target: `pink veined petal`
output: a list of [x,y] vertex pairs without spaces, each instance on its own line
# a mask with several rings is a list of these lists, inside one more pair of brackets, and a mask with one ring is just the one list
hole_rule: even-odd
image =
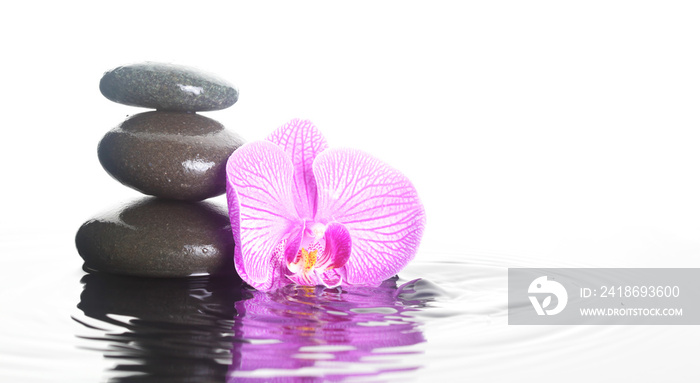
[[305,224],[302,220],[300,228],[296,233],[292,233],[289,244],[287,244],[285,251],[285,263],[289,264],[295,261],[299,252],[301,245],[305,228]]
[[316,210],[316,184],[312,168],[313,161],[317,155],[328,147],[326,140],[310,121],[306,120],[294,119],[276,130],[266,139],[281,147],[290,157],[294,166],[293,198],[299,216],[305,218],[311,218]]
[[243,145],[230,156],[226,168],[228,204],[235,244],[234,263],[241,278],[257,289],[266,290],[274,287],[282,279],[281,271],[284,267],[284,249],[278,249],[282,241],[288,240],[293,231],[298,230],[299,220],[294,205],[291,189],[294,167],[281,148],[267,141],[257,141]]
[[315,222],[338,222],[343,224],[348,230],[352,239],[352,248],[351,255],[344,267],[348,284],[376,286],[402,269],[415,255],[424,230],[425,220],[424,209],[412,184],[403,174],[368,154],[357,150],[347,149],[328,149],[316,157],[313,167],[318,189],[318,203]]
[[226,193],[228,210],[235,247],[234,248],[234,266],[239,276],[245,281],[251,280],[250,279],[245,271],[242,259],[241,247],[237,244],[240,244],[240,208],[236,191],[232,187],[228,179],[229,166],[227,161],[227,174]]
[[298,285],[307,286],[315,286],[321,284],[321,282],[316,275],[315,271],[310,271],[312,272],[306,273],[288,274],[287,277],[289,280]]
[[325,235],[325,240],[326,242],[324,251],[317,260],[317,268],[322,269],[331,268],[335,269],[343,267],[347,262],[351,254],[352,243],[349,231],[344,225],[336,222],[331,222],[326,226]]

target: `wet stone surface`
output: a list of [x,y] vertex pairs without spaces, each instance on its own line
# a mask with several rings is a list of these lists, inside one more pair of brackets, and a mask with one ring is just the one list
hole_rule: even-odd
[[238,98],[238,92],[236,88],[226,81],[214,75],[189,67],[164,63],[147,62],[121,66],[106,72],[101,79],[99,87],[102,94],[108,99],[115,102],[127,105],[173,111],[207,111],[225,109],[234,104]]
[[87,221],[79,228],[75,239],[78,252],[85,262],[84,267],[85,271],[148,277],[181,277],[210,274],[235,274],[233,263],[234,244],[229,219],[225,208],[208,202],[190,202],[166,200],[152,197],[145,197],[114,211]]
[[104,169],[118,181],[143,193],[166,198],[182,200],[201,200],[225,193],[225,167],[227,159],[233,151],[243,144],[244,140],[236,134],[226,129],[215,120],[192,113],[170,112],[157,111],[138,114],[131,117],[105,135],[98,146],[98,157]]

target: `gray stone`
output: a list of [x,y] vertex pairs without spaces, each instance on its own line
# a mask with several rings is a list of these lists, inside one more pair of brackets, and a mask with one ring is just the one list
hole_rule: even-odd
[[120,209],[87,221],[80,227],[75,238],[77,250],[84,261],[84,270],[126,275],[153,277],[181,277],[210,274],[235,273],[233,264],[234,244],[229,219],[225,208],[206,202],[189,202],[166,200],[146,196]]
[[127,105],[173,111],[207,111],[225,109],[234,104],[238,98],[238,90],[232,85],[219,77],[189,67],[162,63],[147,62],[117,67],[105,73],[100,82],[100,92],[111,101]]
[[192,113],[158,111],[138,114],[131,117],[105,135],[98,146],[98,157],[104,169],[118,181],[143,193],[166,198],[184,200],[201,200],[219,195],[225,192],[225,165],[230,154],[244,142],[240,136],[226,129],[219,123],[209,118]]

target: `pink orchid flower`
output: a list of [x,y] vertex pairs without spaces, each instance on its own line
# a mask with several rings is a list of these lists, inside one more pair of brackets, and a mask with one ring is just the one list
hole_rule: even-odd
[[237,271],[243,280],[258,290],[272,290],[291,283],[310,286],[323,285],[330,287],[345,285],[376,286],[402,269],[415,255],[424,230],[425,212],[414,187],[403,174],[364,152],[350,149],[328,149],[325,137],[308,121],[295,119],[273,132],[266,140],[247,143],[235,151],[229,158],[226,169],[228,206],[235,243],[234,263]]

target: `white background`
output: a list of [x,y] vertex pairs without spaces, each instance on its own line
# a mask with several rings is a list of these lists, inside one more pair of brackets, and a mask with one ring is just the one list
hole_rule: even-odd
[[600,1],[570,2],[306,2],[152,2],[86,3],[63,1],[4,6],[0,32],[3,42],[2,76],[3,140],[2,233],[32,226],[59,232],[58,240],[69,239],[84,219],[119,201],[139,195],[110,179],[97,162],[96,147],[101,136],[127,116],[144,110],[109,102],[97,90],[101,73],[122,64],[144,61],[161,61],[198,67],[224,77],[239,87],[240,101],[228,110],[205,113],[251,140],[260,139],[294,116],[313,120],[333,145],[364,149],[401,170],[415,183],[425,205],[429,222],[418,259],[434,254],[494,253],[536,258],[551,261],[584,259],[597,266],[696,265],[700,247],[700,140],[699,127],[700,69],[698,7],[692,2]]
[[[57,262],[75,269],[79,279],[81,261],[73,246],[74,232],[90,216],[140,194],[115,182],[102,170],[96,155],[97,142],[110,129],[140,109],[112,103],[100,95],[98,84],[103,72],[125,63],[158,61],[194,66],[217,74],[239,86],[240,101],[227,110],[204,113],[250,140],[261,139],[293,117],[312,119],[333,146],[359,147],[403,171],[414,183],[424,203],[428,221],[418,260],[529,259],[534,266],[549,267],[578,263],[595,267],[700,267],[700,256],[700,9],[696,2],[658,1],[498,1],[473,2],[357,1],[349,2],[173,2],[138,1],[100,2],[48,1],[5,4],[0,12],[2,51],[0,84],[2,184],[0,191],[0,233],[5,292],[28,277],[25,269],[44,271]],[[646,349],[676,349],[660,335]],[[676,355],[652,354],[672,362]],[[636,361],[627,358],[624,365],[633,368]]]

